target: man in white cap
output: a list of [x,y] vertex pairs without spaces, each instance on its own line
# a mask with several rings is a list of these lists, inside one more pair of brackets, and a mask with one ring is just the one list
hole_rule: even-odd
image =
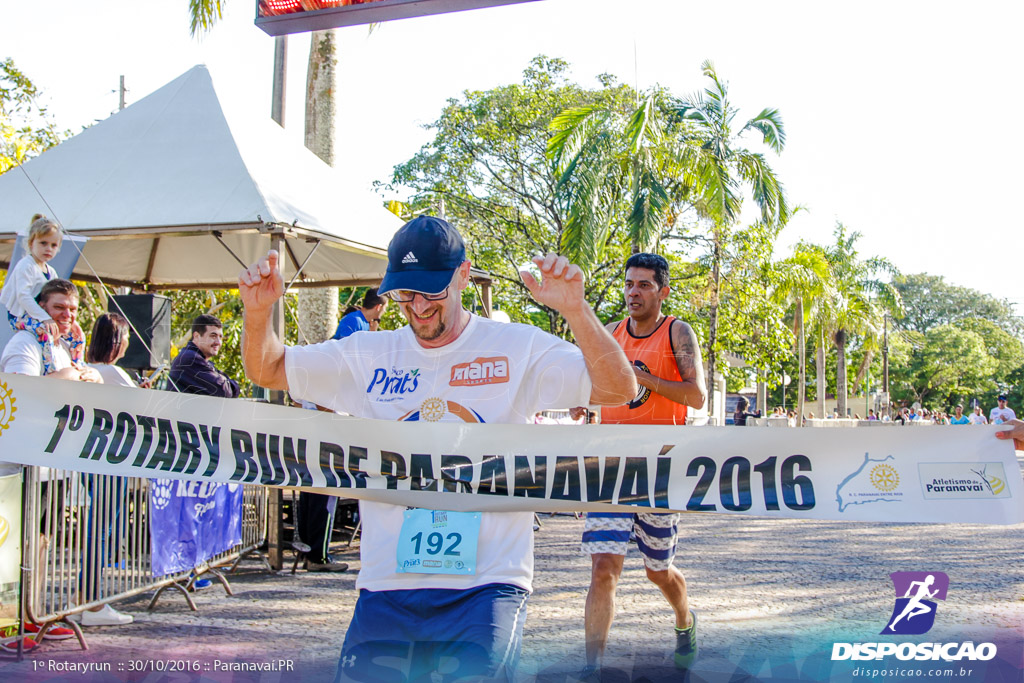
[[[273,251],[240,275],[239,288],[245,308],[243,359],[248,376],[261,386],[289,391],[294,397],[358,416],[385,420],[514,423],[530,423],[537,411],[590,404],[619,405],[636,396],[637,384],[630,363],[585,300],[581,269],[554,253],[533,258],[543,279],[522,272],[523,281],[537,301],[560,312],[569,324],[578,347],[527,325],[502,324],[473,315],[463,307],[461,294],[470,282],[470,266],[460,234],[446,221],[422,215],[399,229],[388,247],[388,270],[378,290],[396,302],[409,324],[398,330],[356,335],[311,346],[285,347],[271,331],[271,308],[284,292],[277,254]],[[518,659],[533,568],[532,512],[476,513],[444,512],[362,501],[361,569],[357,582],[360,593],[342,650],[337,680],[428,680],[446,657],[454,678],[511,680]],[[426,568],[413,560],[418,551],[410,540],[440,517],[478,551],[461,567]],[[485,360],[493,364],[494,374],[467,382],[460,367]],[[403,670],[383,671],[394,664]]]

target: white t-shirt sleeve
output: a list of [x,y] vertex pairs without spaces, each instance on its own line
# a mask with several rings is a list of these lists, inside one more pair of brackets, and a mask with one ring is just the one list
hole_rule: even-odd
[[0,370],[8,373],[35,376],[42,376],[42,357],[41,348],[33,335],[27,332],[17,332],[8,342],[0,359]]
[[354,345],[351,341],[355,337],[348,337],[341,340],[329,340],[319,344],[303,346],[287,346],[285,350],[285,369],[289,392],[293,400],[305,401],[337,411],[352,413],[362,392],[356,390],[352,365],[346,359],[346,353],[351,352]]
[[522,390],[532,402],[531,412],[552,409],[565,409],[588,404],[592,389],[592,383],[582,353],[579,348],[552,335],[535,330]]

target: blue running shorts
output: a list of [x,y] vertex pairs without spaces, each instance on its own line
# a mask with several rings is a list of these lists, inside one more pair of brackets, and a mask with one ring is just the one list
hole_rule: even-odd
[[512,681],[520,653],[529,592],[519,587],[507,584],[489,584],[467,590],[429,589],[382,591],[361,590],[342,648],[336,683],[355,681],[362,683],[394,682],[423,683],[479,680]]

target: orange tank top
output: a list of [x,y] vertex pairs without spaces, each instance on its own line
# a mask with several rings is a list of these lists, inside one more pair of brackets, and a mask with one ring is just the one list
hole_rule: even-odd
[[[629,318],[623,319],[612,334],[631,363],[657,377],[677,381],[682,381],[672,344],[670,332],[674,317],[666,316],[652,334],[644,337],[636,337],[629,329]],[[626,405],[601,408],[601,422],[605,424],[686,424],[687,407],[650,391],[641,385],[637,396]]]

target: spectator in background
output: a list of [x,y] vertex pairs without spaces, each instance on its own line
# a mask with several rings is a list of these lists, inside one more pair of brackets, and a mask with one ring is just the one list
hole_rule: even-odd
[[[102,567],[116,563],[120,543],[118,518],[121,508],[121,500],[126,490],[127,478],[122,477],[82,474],[82,483],[89,493],[88,500],[114,515],[101,526],[94,514],[86,514],[86,538],[84,567],[81,579],[82,601],[88,603],[102,598],[98,589],[102,581]],[[86,362],[100,374],[105,384],[132,388],[149,387],[149,381],[138,384],[121,368],[114,364],[126,354],[130,336],[129,323],[121,314],[114,312],[100,315],[95,321],[85,356]],[[115,610],[108,603],[69,617],[87,627],[131,624],[134,617]]]
[[[0,356],[0,372],[32,376],[99,383],[104,382],[96,370],[85,366],[77,366],[72,363],[69,345],[66,339],[73,326],[77,327],[78,291],[75,285],[67,280],[55,278],[43,283],[36,301],[48,318],[56,325],[58,333],[54,341],[47,373],[43,350],[35,333],[28,329],[20,329],[9,339]],[[26,622],[25,631],[30,634],[21,639],[22,649],[26,651],[34,649],[38,643],[31,635],[42,632],[42,625]],[[44,509],[50,508],[50,496],[63,500],[63,487],[52,481],[46,481]],[[56,640],[66,639],[74,636],[73,630],[54,624],[45,633],[44,638]],[[0,476],[22,473],[22,465],[0,461]],[[5,641],[1,647],[6,651],[17,651],[16,640]],[[54,507],[63,515],[63,507],[58,503]],[[54,385],[55,393],[61,393],[61,389]]]
[[1001,424],[1016,419],[1015,412],[1007,406],[1007,395],[1000,395],[997,400],[998,405],[990,410],[989,421],[993,424]]
[[980,405],[975,405],[973,412],[969,417],[970,423],[974,425],[983,425],[987,424],[987,419],[983,414]]
[[[236,398],[240,395],[239,384],[216,368],[210,360],[218,354],[223,342],[223,325],[219,319],[211,315],[203,314],[194,319],[192,325],[192,338],[173,360],[168,379],[167,390],[183,393],[225,398]],[[197,590],[208,588],[211,584],[211,580],[204,578],[196,578],[192,585]]]
[[123,369],[115,364],[125,356],[129,344],[130,328],[127,319],[119,313],[113,312],[100,315],[95,321],[86,352],[86,362],[99,373],[105,384],[135,388],[137,387],[150,388],[150,379],[144,379],[138,383]]
[[875,421],[879,420],[877,415],[873,409],[869,409],[867,419],[869,421]]
[[745,426],[748,417],[753,417],[757,418],[761,417],[760,410],[755,413],[747,411],[749,404],[748,400],[744,397],[740,397],[737,402],[736,412],[734,414],[734,425],[739,426]]
[[368,290],[364,295],[361,308],[353,310],[342,317],[335,332],[331,339],[340,340],[358,331],[374,331],[379,325],[380,318],[386,306],[386,299],[378,295],[376,287]]
[[217,355],[223,343],[223,326],[219,319],[211,315],[202,314],[194,319],[192,325],[192,338],[172,362],[169,377],[168,390],[184,393],[229,398],[239,397],[239,384],[216,368],[210,360]]
[[957,425],[961,425],[970,424],[971,419],[963,414],[963,404],[958,404],[954,409],[954,417],[950,420],[950,424]]

